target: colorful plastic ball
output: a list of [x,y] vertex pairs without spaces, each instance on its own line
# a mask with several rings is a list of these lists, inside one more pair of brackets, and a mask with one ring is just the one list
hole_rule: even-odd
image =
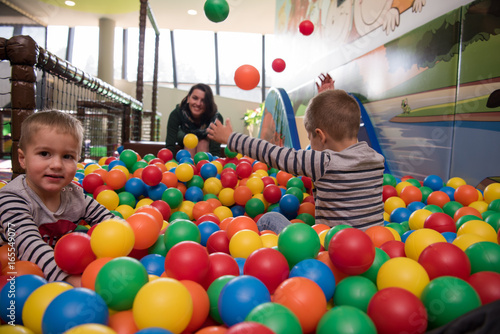
[[95,292],[91,290],[83,288],[74,288],[63,292],[54,298],[47,307],[43,315],[42,322],[42,333],[63,333],[69,328],[84,324],[97,324],[106,325],[108,322],[108,309],[106,304],[102,297]]
[[229,241],[229,251],[232,257],[238,257],[247,259],[254,251],[263,247],[259,234],[254,231],[248,230],[242,230],[237,232],[233,235]]
[[250,198],[245,205],[245,211],[248,215],[249,216],[253,218],[265,212],[265,205],[260,199],[256,198]]
[[210,163],[206,163],[202,165],[200,169],[200,174],[202,177],[202,178],[206,180],[206,179],[217,176],[217,168],[214,164]]
[[446,182],[446,186],[453,187],[451,188],[457,189],[459,186],[467,184],[465,183],[467,182],[463,179],[459,177],[452,177]]
[[274,302],[268,302],[259,305],[252,309],[245,319],[245,321],[250,321],[262,324],[277,334],[299,334],[303,333],[299,320],[295,314],[287,307]]
[[120,333],[135,333],[139,331],[137,327],[133,318],[133,314],[132,310],[128,310],[122,311],[112,313],[109,317],[108,330],[114,330],[113,334]]
[[43,315],[47,307],[54,298],[63,292],[73,288],[71,284],[63,282],[53,282],[44,284],[34,290],[26,300],[22,309],[22,321],[25,326],[37,333],[42,333],[42,321]]
[[19,325],[23,325],[22,312],[24,306],[31,294],[39,288],[47,284],[47,281],[40,276],[28,274],[30,275],[23,275],[10,279],[2,288],[0,292],[0,318],[7,323]]
[[140,178],[132,177],[126,182],[124,190],[127,192],[132,194],[137,198],[141,196],[146,194],[146,186],[144,182]]
[[165,163],[172,160],[173,158],[173,154],[170,149],[164,148],[163,148],[158,151],[157,156],[160,159]]
[[468,283],[475,289],[479,296],[481,300],[482,306],[487,304],[495,301],[500,300],[500,273],[496,272],[486,271],[483,271],[472,274],[468,279]]
[[294,266],[299,262],[306,259],[315,258],[319,251],[321,246],[319,237],[312,227],[305,224],[291,224],[283,229],[279,235],[278,242],[278,250],[285,256],[290,267]]
[[469,259],[471,264],[471,273],[473,274],[482,271],[490,271],[500,273],[500,245],[496,243],[485,241],[481,241],[471,245],[465,249],[465,253]]
[[210,306],[209,298],[206,290],[198,283],[191,281],[187,280],[180,281],[188,290],[191,296],[193,303],[193,310],[191,318],[184,332],[194,332],[201,328],[205,322],[209,314]]
[[196,225],[192,221],[184,219],[180,219],[172,221],[166,230],[164,234],[164,238],[165,246],[168,252],[173,246],[179,243],[185,241],[192,241],[198,243],[201,241],[201,236],[200,231]]
[[190,149],[194,149],[198,144],[198,138],[195,134],[189,133],[185,135],[183,139],[183,144],[185,148]]
[[140,259],[140,263],[143,265],[146,270],[148,274],[153,275],[160,276],[164,273],[165,256],[163,256],[159,254],[149,254]]
[[440,242],[446,242],[446,239],[438,232],[434,230],[426,228],[422,228],[413,232],[413,233],[409,235],[405,242],[405,252],[407,257],[417,261],[422,251],[428,246],[435,243]]
[[419,298],[423,290],[430,280],[425,268],[413,259],[404,257],[397,257],[388,260],[381,266],[377,275],[377,286],[379,290],[389,287],[399,287],[408,290]]
[[119,198],[116,192],[112,190],[105,190],[101,192],[100,192],[98,196],[96,198],[97,201],[104,206],[109,210],[115,210],[117,206],[118,208],[119,202]]
[[331,239],[329,243],[328,250],[331,261],[340,271],[350,275],[357,275],[361,274],[370,268],[375,258],[375,247],[369,236],[364,232],[360,230],[352,228],[347,228],[337,232]]
[[456,226],[453,218],[445,213],[436,212],[431,214],[425,219],[423,228],[427,228],[432,229],[440,233],[447,232],[456,232]]
[[100,186],[104,185],[104,180],[101,175],[94,173],[90,173],[83,178],[82,185],[84,189],[87,193],[93,194],[95,190],[96,189]]
[[251,90],[255,88],[259,84],[260,80],[260,73],[255,67],[251,65],[245,64],[237,68],[234,74],[234,79],[235,83],[240,89],[247,90]]
[[370,300],[377,291],[377,287],[374,282],[367,278],[362,276],[351,276],[347,277],[337,284],[333,298],[333,303],[337,306],[347,305],[355,307],[366,313]]
[[246,186],[239,186],[235,188],[234,195],[234,199],[236,204],[243,206],[247,203],[247,201],[251,199],[253,194],[251,190]]
[[453,217],[457,210],[463,207],[464,206],[460,203],[452,200],[444,204],[442,208],[444,213],[451,217]]
[[92,250],[98,258],[105,257],[113,257],[127,256],[133,248],[135,241],[135,236],[130,224],[125,221],[114,219],[110,219],[102,222],[96,226],[91,235],[90,242]]
[[322,289],[326,299],[328,301],[333,297],[336,287],[335,277],[329,267],[324,263],[316,259],[306,259],[296,264],[290,271],[289,277],[304,277],[309,279],[313,281],[320,286],[321,290]]
[[401,192],[399,196],[400,196],[401,200],[402,198],[406,204],[407,205],[411,203],[412,202],[418,202],[422,201],[422,194],[419,188],[415,187],[417,186],[409,185],[411,186],[406,186]]
[[489,204],[490,204],[497,200],[500,200],[500,183],[492,183],[488,185],[487,185],[485,189],[484,190],[484,200]]
[[150,186],[147,190],[147,194],[150,199],[154,201],[156,201],[162,199],[163,194],[166,189],[167,191],[167,187],[166,185],[162,183],[158,183],[158,184],[154,186]]
[[417,210],[422,209],[426,206],[425,205],[423,202],[411,202],[411,203],[407,205],[407,207],[412,213]]
[[154,165],[147,165],[142,171],[141,177],[143,181],[145,184],[150,186],[154,186],[158,184],[162,181],[163,173],[162,171],[158,166]]
[[209,221],[204,221],[206,222],[201,222],[198,226],[199,231],[200,229],[200,237],[201,237],[200,241],[201,245],[206,246],[207,244],[208,238],[215,232],[220,230],[220,228],[216,223]]
[[185,330],[189,323],[193,314],[193,301],[189,291],[180,281],[170,278],[159,278],[148,283],[141,288],[137,294],[132,307],[134,318],[138,328],[143,329],[151,327],[157,327],[165,329],[175,333],[180,333]]
[[437,175],[430,175],[426,177],[425,177],[423,181],[423,186],[429,187],[430,188],[434,191],[437,191],[443,187],[443,182],[442,178]]
[[444,205],[450,201],[450,199],[448,195],[444,192],[437,190],[439,191],[433,191],[427,198],[427,204],[435,205],[441,207],[439,208],[443,208]]
[[420,299],[410,292],[404,289],[396,287],[390,287],[381,290],[375,293],[369,303],[367,313],[374,323],[378,333],[382,334],[397,333],[425,333],[428,321],[427,312],[423,304]]
[[433,329],[445,325],[472,310],[481,306],[481,301],[477,293],[470,284],[463,280],[452,276],[443,276],[434,279],[426,286],[421,295],[421,299],[428,312],[428,329]]
[[497,231],[489,224],[481,220],[471,220],[464,223],[458,228],[457,232],[457,236],[460,236],[464,234],[473,234],[477,235],[482,238],[486,241],[491,241],[489,242],[497,243]]
[[217,196],[222,189],[222,185],[220,180],[216,177],[210,177],[205,181],[204,185],[203,190],[205,194],[213,194]]
[[410,216],[408,220],[409,226],[410,229],[415,230],[421,229],[425,227],[424,226],[426,220],[433,212],[426,209],[420,209],[415,211],[414,211]]
[[462,185],[457,188],[456,189],[454,193],[454,200],[460,203],[465,206],[467,206],[471,203],[478,200],[478,194],[476,188],[470,185]]
[[124,149],[120,154],[119,159],[125,163],[126,167],[130,169],[137,161],[137,153],[134,151],[130,149]]
[[252,171],[252,167],[249,163],[245,162],[240,162],[236,167],[236,172],[239,178],[242,179],[247,178],[251,175]]
[[207,289],[213,281],[220,277],[227,275],[240,276],[240,271],[239,266],[237,262],[233,257],[228,254],[220,252],[216,252],[209,255],[210,267],[203,285]]
[[418,261],[424,268],[427,272],[431,280],[437,277],[444,276],[454,276],[466,280],[468,279],[471,273],[471,263],[465,253],[457,246],[447,242],[439,242],[428,246],[424,249],[419,257]]
[[412,213],[410,210],[405,207],[398,207],[393,210],[390,214],[390,221],[393,222],[400,223],[404,221],[408,221],[410,216]]
[[455,200],[454,196],[455,192],[455,188],[450,187],[446,186],[444,186],[439,190],[447,194],[450,199],[450,201],[454,201]]
[[54,248],[54,258],[58,266],[64,271],[72,275],[77,275],[82,274],[88,264],[89,264],[96,259],[96,257],[92,250],[90,242],[90,237],[87,233],[73,232],[65,235],[58,240]]
[[300,33],[304,35],[304,36],[308,36],[312,34],[314,30],[314,24],[309,20],[303,20],[299,25],[299,29]]
[[207,290],[208,298],[209,296],[210,308],[209,315],[216,323],[222,324],[223,322],[220,315],[218,304],[219,298],[222,290],[229,281],[236,277],[232,275],[225,275],[215,279],[210,285]]
[[394,176],[390,174],[384,173],[383,176],[383,185],[389,185],[393,187],[395,187],[397,185],[397,181],[395,177]]
[[35,334],[32,330],[24,326],[20,325],[15,325],[15,326],[8,324],[3,324],[5,325],[0,325],[0,332],[3,334]]
[[375,247],[379,247],[386,242],[392,240],[396,240],[390,230],[383,226],[372,226],[367,229],[366,229],[365,233],[369,236],[373,243]]
[[103,266],[97,275],[95,283],[95,291],[103,298],[110,309],[120,311],[127,310],[131,308],[135,297],[138,292],[148,281],[148,274],[142,263],[137,260],[130,257],[120,257],[111,260]]
[[223,230],[220,230],[215,232],[211,234],[207,240],[207,244],[206,246],[209,253],[221,252],[229,254],[229,239],[227,236],[227,232]]
[[278,203],[281,198],[282,194],[281,189],[277,186],[273,184],[272,184],[265,186],[262,193],[263,193],[264,199],[269,203]]
[[243,271],[245,275],[249,275],[257,278],[262,281],[269,291],[270,295],[274,293],[276,289],[284,280],[288,278],[290,271],[286,258],[277,250],[270,248],[262,248],[255,251],[249,255],[244,264],[244,269]]
[[284,71],[286,67],[286,64],[284,60],[280,58],[277,58],[273,60],[272,64],[272,68],[275,72],[279,73]]
[[209,255],[205,248],[200,244],[193,241],[183,241],[171,247],[166,256],[165,261],[165,272],[167,276],[179,280],[191,280],[203,284],[204,281],[208,273],[210,264]]
[[244,321],[246,317],[253,308],[261,304],[271,301],[271,296],[266,286],[258,279],[252,276],[244,275],[231,279],[221,290],[218,303],[219,312],[222,320],[227,326],[231,326],[237,323]]
[[345,305],[343,306],[335,307],[329,310],[322,318],[318,324],[316,332],[318,334],[340,333],[339,334],[357,333],[376,334],[377,330],[373,322],[367,314],[355,307]]
[[400,198],[396,196],[395,196],[387,199],[384,203],[384,211],[389,214],[390,214],[397,208],[406,208],[406,204],[403,199]]
[[185,200],[193,202],[195,202],[195,203],[203,200],[203,196],[204,196],[202,189],[199,188],[195,186],[193,187],[191,187],[187,188],[185,194],[184,193]]
[[401,241],[395,240],[391,240],[382,244],[379,248],[385,252],[390,258],[401,257],[405,257],[406,255],[404,249],[404,243]]
[[222,22],[227,18],[229,14],[230,8],[226,0],[207,0],[204,5],[204,12],[207,18],[211,21],[215,23]]
[[227,145],[224,149],[224,153],[226,157],[231,158],[235,158],[237,156],[237,152],[231,151]]
[[114,258],[108,257],[102,257],[104,258],[99,258],[90,263],[83,272],[81,280],[82,287],[87,288],[93,290],[95,290],[95,282],[97,275],[102,267],[108,262]]
[[284,194],[281,198],[279,202],[279,206],[281,211],[286,215],[292,214],[296,214],[299,208],[300,204],[300,203],[297,197],[293,195],[289,194]]

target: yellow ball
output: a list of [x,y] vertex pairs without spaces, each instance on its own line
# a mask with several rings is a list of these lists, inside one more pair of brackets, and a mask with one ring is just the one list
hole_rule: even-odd
[[118,333],[111,328],[107,326],[100,324],[94,324],[90,323],[88,324],[84,324],[76,326],[72,328],[65,332],[63,333],[66,334],[114,334]]
[[194,175],[194,171],[191,165],[190,165],[186,163],[182,163],[176,167],[175,172],[176,177],[177,175],[178,180],[182,182],[186,182],[190,181],[193,177]]
[[324,230],[322,231],[318,234],[320,241],[321,245],[325,248],[324,241],[329,230]]
[[178,163],[174,161],[168,161],[170,162],[166,162],[165,165],[166,168],[169,172],[172,168],[176,168],[178,165]]
[[253,195],[257,194],[262,193],[262,192],[264,188],[264,183],[261,178],[257,177],[252,177],[248,179],[246,185],[252,192]]
[[486,241],[485,239],[476,234],[472,234],[468,233],[467,234],[463,234],[455,238],[452,243],[464,251],[470,246],[478,242]]
[[388,226],[384,227],[387,228],[393,235],[396,241],[401,241],[401,237],[398,232],[394,229],[390,227],[386,227]]
[[260,236],[262,242],[262,246],[266,248],[270,248],[275,247],[278,245],[278,236],[274,234],[270,233],[267,233]]
[[195,204],[194,202],[190,201],[183,201],[179,207],[178,206],[178,211],[180,211],[186,213],[189,217],[190,220],[193,220],[193,208]]
[[222,205],[229,207],[235,204],[234,195],[234,189],[230,188],[224,188],[219,192],[218,197]]
[[84,169],[84,174],[85,176],[93,172],[98,169],[99,169],[103,168],[97,164],[89,164],[91,165],[87,165]]
[[411,183],[406,181],[401,181],[403,182],[398,183],[395,188],[398,194],[398,197],[401,193],[401,192],[405,187],[413,185]]
[[193,311],[193,302],[189,290],[180,282],[171,278],[159,278],[145,284],[139,291],[134,300],[132,309],[135,322],[138,328],[142,329],[150,327],[157,327],[165,329],[175,333],[182,333],[188,325],[191,319]]
[[500,183],[490,183],[484,190],[484,199],[488,204],[497,199],[500,199]]
[[470,207],[474,208],[480,212],[481,214],[487,211],[488,205],[488,203],[482,200],[478,200],[478,201],[473,202],[468,205]]
[[440,242],[447,242],[444,236],[440,233],[434,230],[426,228],[421,228],[411,233],[406,239],[404,247],[405,253],[407,257],[417,261],[422,251],[428,246],[435,243]]
[[195,148],[198,144],[198,138],[196,135],[189,133],[190,134],[186,134],[183,139],[183,143],[185,148],[191,149]]
[[406,204],[403,199],[400,198],[396,196],[394,196],[387,199],[384,204],[384,211],[388,213],[390,215],[394,209],[402,207],[406,207]]
[[135,211],[135,209],[128,205],[120,205],[114,210],[120,213],[122,215],[123,219],[126,219],[132,215]]
[[26,327],[21,325],[16,325],[14,326],[7,324],[3,325],[0,325],[0,333],[5,334],[35,334],[32,330]]
[[383,217],[384,221],[389,222],[390,222],[390,214],[384,211],[383,213]]
[[97,201],[104,206],[109,210],[114,210],[118,207],[119,203],[119,197],[117,193],[113,190],[111,190],[107,189],[100,192],[96,198]]
[[257,249],[263,248],[263,244],[259,234],[254,231],[250,230],[240,230],[233,235],[229,242],[229,250],[231,255],[235,258],[246,258]]
[[117,165],[113,167],[112,170],[115,169],[117,169],[122,170],[128,180],[130,176],[130,173],[126,166],[121,165]]
[[42,320],[45,310],[53,299],[63,292],[73,288],[73,285],[63,282],[51,282],[53,283],[48,283],[41,286],[32,292],[27,299],[22,310],[22,315],[23,325],[36,333],[42,333]]
[[433,213],[429,210],[425,209],[419,209],[417,210],[416,210],[412,213],[411,214],[408,221],[410,229],[414,230],[421,229],[424,227],[425,219]]
[[220,174],[223,170],[223,166],[221,162],[215,160],[211,162],[212,164],[216,166],[217,170],[217,173]]
[[153,200],[149,198],[141,198],[136,204],[136,205],[135,209],[139,208],[143,206],[151,205],[153,202]]
[[423,266],[413,259],[405,257],[396,257],[389,260],[382,264],[378,272],[376,281],[378,290],[390,287],[397,287],[405,289],[409,291],[419,298],[430,280],[428,275]]
[[476,189],[478,193],[478,201],[484,201],[484,198],[482,192],[478,189]]
[[454,177],[452,178],[451,178],[446,182],[446,186],[452,187],[452,188],[456,189],[460,186],[462,185],[466,185],[466,181],[459,177]]
[[92,233],[90,241],[91,243],[91,247],[94,253],[98,258],[107,257],[116,257],[127,256],[133,248],[135,241],[135,236],[132,228],[126,221],[117,219],[109,219],[98,224]]
[[218,178],[214,177],[211,177],[204,181],[203,192],[206,194],[211,194],[218,195],[221,190],[222,190],[222,186],[221,182]]
[[99,165],[101,166],[105,165],[105,163],[108,158],[109,157],[101,157],[98,162]]
[[225,219],[226,218],[233,217],[232,211],[228,207],[224,206],[220,206],[216,208],[215,208],[213,212],[219,219],[221,221]]
[[85,164],[81,163],[77,163],[77,169],[80,170],[84,170],[85,168]]
[[470,220],[461,225],[457,232],[457,237],[466,234],[473,234],[478,236],[482,238],[487,241],[497,243],[497,234],[495,229],[489,224],[481,220]]
[[267,171],[262,169],[259,169],[257,170],[253,173],[255,176],[260,178],[269,176],[268,172]]

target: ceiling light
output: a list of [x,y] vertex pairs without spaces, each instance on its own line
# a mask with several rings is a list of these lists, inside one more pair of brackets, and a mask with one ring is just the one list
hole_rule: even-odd
[[197,11],[193,9],[191,9],[186,12],[190,15],[197,15]]
[[64,4],[71,7],[76,5],[77,4],[73,1],[67,0],[63,3],[66,3]]

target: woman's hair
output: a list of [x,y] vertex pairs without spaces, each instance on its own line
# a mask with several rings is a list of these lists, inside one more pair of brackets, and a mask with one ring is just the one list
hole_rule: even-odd
[[321,129],[329,134],[334,140],[339,140],[357,138],[360,125],[360,109],[357,101],[343,90],[334,89],[322,92],[310,100],[305,112],[304,123],[306,131],[314,135],[316,127]]
[[192,117],[191,112],[188,107],[188,99],[195,89],[201,90],[201,91],[205,92],[204,103],[205,107],[205,111],[201,117],[201,123],[206,123],[210,121],[214,117],[217,112],[217,106],[215,103],[213,93],[211,87],[203,83],[199,83],[192,86],[188,93],[181,102],[180,106],[181,110],[187,110]]
[[24,151],[29,144],[33,141],[35,136],[39,129],[46,127],[53,129],[65,134],[70,134],[79,144],[79,148],[81,152],[81,148],[84,134],[83,126],[79,120],[70,114],[56,110],[48,110],[46,111],[39,111],[27,117],[21,124],[21,135],[19,141],[19,147]]

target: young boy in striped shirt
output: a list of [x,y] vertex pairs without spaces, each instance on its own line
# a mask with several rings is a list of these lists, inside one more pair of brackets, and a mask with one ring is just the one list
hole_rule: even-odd
[[[208,137],[219,142],[227,145],[229,149],[263,162],[271,166],[295,175],[302,175],[310,177],[314,184],[314,189],[316,224],[325,224],[331,227],[342,224],[352,226],[364,230],[375,225],[383,225],[383,208],[382,193],[384,166],[384,157],[369,147],[366,142],[358,142],[357,138],[360,124],[360,109],[357,101],[343,90],[327,89],[312,98],[305,112],[304,123],[311,146],[311,150],[299,150],[273,145],[266,141],[233,132],[229,118],[224,126],[219,120],[212,124],[208,130]],[[259,218],[258,225],[261,230],[270,229],[279,232],[290,223],[282,214],[270,212]]]

